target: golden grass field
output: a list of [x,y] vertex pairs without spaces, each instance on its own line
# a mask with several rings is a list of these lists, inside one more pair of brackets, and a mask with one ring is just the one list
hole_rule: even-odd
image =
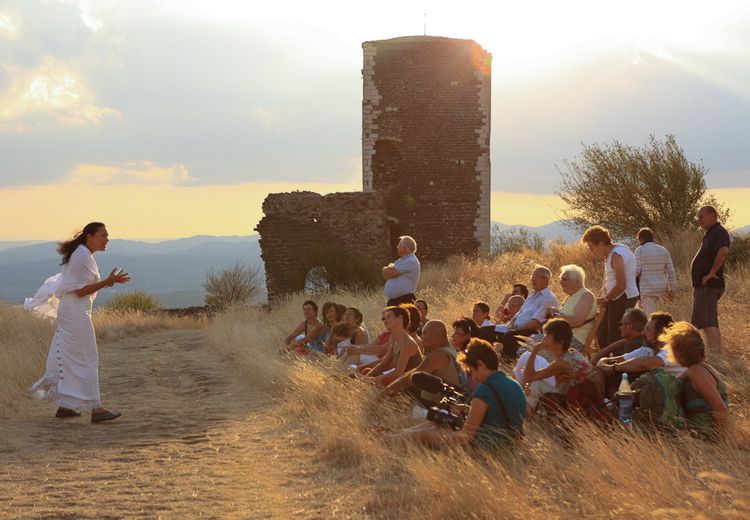
[[[98,315],[95,320],[101,351],[124,352],[135,345],[164,344],[165,334],[173,334],[175,364],[190,358],[190,372],[210,371],[194,385],[202,390],[184,403],[214,412],[204,425],[199,415],[178,423],[183,441],[190,429],[200,430],[217,453],[174,452],[175,469],[163,468],[163,478],[181,478],[144,502],[120,493],[119,499],[130,501],[132,516],[194,517],[200,514],[227,518],[356,516],[386,518],[549,518],[646,516],[651,517],[750,518],[750,362],[748,358],[750,271],[743,269],[728,272],[728,288],[719,306],[725,353],[710,360],[728,380],[733,421],[731,441],[716,446],[684,436],[648,438],[623,429],[603,431],[589,424],[572,424],[566,435],[542,421],[528,422],[524,441],[513,450],[490,455],[458,449],[435,451],[373,432],[372,425],[410,426],[410,405],[403,401],[376,403],[374,388],[341,376],[341,369],[332,359],[313,362],[278,355],[275,351],[290,328],[301,320],[301,303],[308,297],[298,294],[269,311],[257,308],[236,308],[214,318],[206,331],[157,331],[162,328],[184,327],[186,322],[150,323],[143,316],[124,326],[121,317]],[[601,267],[582,245],[553,244],[548,252],[507,254],[493,260],[459,258],[424,269],[418,294],[430,303],[430,316],[448,322],[470,311],[472,302],[481,299],[495,306],[513,282],[528,280],[536,262],[557,271],[562,264],[577,263],[588,272],[587,287],[599,290]],[[23,390],[42,374],[52,326],[8,305],[0,307],[3,326],[0,337],[0,431],[14,432],[15,413],[27,406]],[[159,454],[174,448],[176,442],[166,431],[156,436],[145,424],[116,439],[131,448],[125,462],[130,485],[157,486],[158,471],[139,450],[139,436],[148,435]],[[697,246],[695,235],[685,235],[671,248],[678,270],[679,296],[665,307],[678,319],[689,318],[691,293],[686,265]],[[380,331],[381,292],[340,293],[316,297],[320,304],[329,299],[362,309],[369,332]],[[39,512],[55,512],[54,502],[30,496],[41,484],[10,462],[19,494],[27,475],[30,483],[25,501],[18,499],[13,514],[39,503]],[[135,400],[152,398],[135,392],[119,398],[126,415],[106,430],[128,429],[128,410],[136,406]],[[74,517],[95,517],[91,511],[67,502],[64,511]],[[171,392],[181,380],[179,370],[160,384],[161,392]],[[26,425],[51,424],[63,431],[54,421],[41,415],[25,419]],[[19,448],[7,452],[8,461],[33,460]],[[141,376],[144,389],[152,383],[148,356]],[[163,397],[162,406],[182,415],[180,407]],[[66,470],[62,464],[54,474],[65,481]],[[102,371],[111,370],[113,359],[102,361]],[[210,483],[199,484],[201,473],[210,474]],[[94,430],[80,428],[76,440]],[[562,295],[556,280],[551,290]],[[193,502],[184,487],[193,488]],[[102,377],[104,391],[111,378]],[[106,499],[109,486],[99,490]],[[131,360],[133,371],[141,360]]]

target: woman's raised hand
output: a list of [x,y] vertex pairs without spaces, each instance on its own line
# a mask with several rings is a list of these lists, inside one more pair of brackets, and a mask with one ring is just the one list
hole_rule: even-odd
[[107,279],[107,285],[110,287],[116,283],[123,284],[129,282],[131,278],[130,278],[129,274],[121,270],[122,269],[114,268],[110,274]]

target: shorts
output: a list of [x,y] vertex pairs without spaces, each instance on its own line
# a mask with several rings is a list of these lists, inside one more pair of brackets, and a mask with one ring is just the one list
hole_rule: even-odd
[[719,327],[718,314],[718,301],[724,292],[724,288],[718,288],[702,286],[702,287],[694,287],[693,305],[692,309],[691,322],[695,327],[699,329]]

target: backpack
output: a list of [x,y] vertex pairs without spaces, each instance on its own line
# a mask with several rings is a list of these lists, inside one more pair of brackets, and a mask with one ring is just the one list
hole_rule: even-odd
[[654,429],[671,432],[684,428],[686,423],[683,409],[681,403],[681,397],[682,381],[667,373],[662,368],[657,368],[638,377],[632,386],[632,390],[640,390],[639,405],[633,412],[633,420],[643,430]]

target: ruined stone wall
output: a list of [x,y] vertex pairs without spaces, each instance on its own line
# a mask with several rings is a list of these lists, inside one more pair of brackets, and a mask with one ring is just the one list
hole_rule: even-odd
[[490,55],[474,41],[422,36],[363,42],[363,190],[383,194],[388,215],[396,218],[401,233],[413,236],[419,244],[418,256],[426,260],[440,260],[452,255],[489,252],[490,224]]
[[260,244],[266,272],[266,283],[269,302],[286,293],[304,289],[304,277],[313,266],[308,254],[317,246],[323,246],[334,253],[349,254],[381,266],[389,263],[389,230],[385,206],[380,196],[375,193],[358,192],[323,195],[311,192],[271,193],[263,203],[264,216],[255,229],[261,234]]

